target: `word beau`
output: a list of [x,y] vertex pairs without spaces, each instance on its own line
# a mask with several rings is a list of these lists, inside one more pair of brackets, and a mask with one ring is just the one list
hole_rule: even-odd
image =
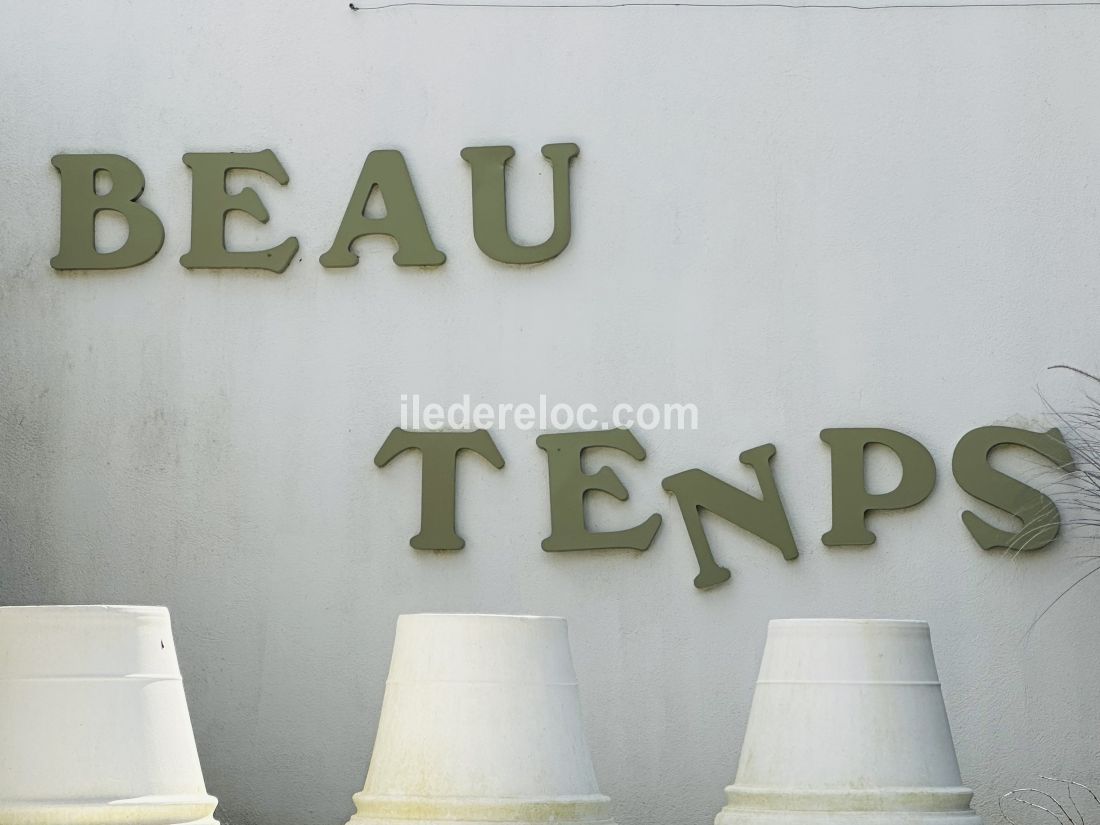
[[[132,268],[153,259],[164,244],[164,227],[157,215],[140,201],[146,183],[140,168],[125,156],[110,154],[58,154],[51,161],[61,175],[60,252],[50,261],[55,270],[95,270]],[[241,170],[263,173],[285,186],[290,179],[271,149],[256,152],[186,153],[182,161],[192,172],[191,247],[179,260],[188,269],[259,269],[282,273],[300,248],[296,237],[289,237],[273,248],[247,251],[226,249],[225,222],[229,212],[240,211],[265,224],[270,215],[254,188],[230,194],[225,187],[229,174]],[[357,239],[370,235],[387,235],[398,243],[393,261],[400,266],[431,267],[443,264],[446,258],[433,242],[403,154],[396,150],[375,150],[367,156],[331,246],[318,260],[327,268],[354,267],[360,258],[350,248]],[[534,264],[549,260],[563,252],[571,239],[570,162],[580,153],[576,143],[548,144],[541,149],[553,168],[553,231],[545,243],[521,246],[512,240],[507,223],[505,167],[515,150],[507,146],[467,147],[460,155],[470,165],[474,240],[487,257],[506,264]],[[120,214],[127,223],[128,237],[120,248],[104,252],[96,247],[96,215],[108,211]],[[367,202],[376,189],[385,203],[384,217],[366,217]],[[96,189],[98,175],[108,175],[112,187],[103,194]]]

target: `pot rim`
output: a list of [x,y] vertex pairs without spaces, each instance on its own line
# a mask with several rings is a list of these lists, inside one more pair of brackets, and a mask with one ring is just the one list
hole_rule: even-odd
[[12,605],[0,606],[0,615],[21,613],[40,614],[51,612],[66,613],[86,612],[134,614],[141,615],[160,615],[167,614],[168,610],[166,606],[144,605],[81,604],[53,604],[51,605]]
[[522,614],[469,613],[453,612],[429,612],[400,613],[398,618],[419,618],[424,617],[458,619],[503,619],[533,621],[552,621],[556,622],[565,621],[564,617],[548,615]]
[[924,620],[887,618],[785,618],[769,620],[769,625],[788,626],[864,625],[885,626],[902,626],[906,627],[921,626],[927,626],[928,622]]

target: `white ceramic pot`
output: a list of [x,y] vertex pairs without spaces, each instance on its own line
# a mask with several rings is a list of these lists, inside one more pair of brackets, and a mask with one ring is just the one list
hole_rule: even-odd
[[406,825],[410,823],[600,823],[610,825],[609,800],[599,792],[583,730],[578,690],[570,653],[566,622],[561,618],[517,616],[424,614],[400,616],[373,754],[363,791],[354,797],[357,812],[348,825]]
[[716,825],[909,825],[980,825],[981,819],[969,808],[972,792],[963,786],[943,700],[927,624],[919,621],[875,620],[784,620],[771,622],[734,784],[726,788],[727,804],[716,818]]
[[177,662],[167,609],[158,607],[72,606],[0,607],[0,825],[218,825],[212,815],[218,801],[206,793]]

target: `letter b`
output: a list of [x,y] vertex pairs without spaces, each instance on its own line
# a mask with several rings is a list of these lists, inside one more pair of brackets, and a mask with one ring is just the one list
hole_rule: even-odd
[[[50,260],[55,270],[98,270],[130,268],[146,262],[158,253],[164,241],[164,231],[160,220],[149,208],[137,202],[143,193],[145,182],[142,172],[132,161],[120,155],[104,154],[63,154],[52,157],[52,164],[61,174],[60,241],[59,253]],[[95,242],[95,225],[97,213],[111,210],[123,216],[128,226],[128,238],[119,249],[109,252],[98,252]],[[110,175],[112,188],[102,195],[96,193],[95,184],[96,175],[102,171]]]

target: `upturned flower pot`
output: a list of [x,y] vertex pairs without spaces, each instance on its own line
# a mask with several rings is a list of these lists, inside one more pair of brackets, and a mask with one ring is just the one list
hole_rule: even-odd
[[363,791],[354,796],[357,812],[348,825],[395,825],[443,823],[598,823],[610,825],[609,798],[600,794],[583,731],[578,689],[569,647],[566,622],[557,617],[421,614],[400,616],[373,753]]
[[727,804],[716,817],[716,825],[909,825],[980,825],[981,819],[969,808],[972,792],[963,785],[943,700],[927,623],[916,621],[878,620],[785,620],[771,621],[735,780],[726,790]]
[[206,792],[188,713],[167,610],[162,607],[42,606],[0,608],[0,825],[218,825],[212,815],[218,801]]

